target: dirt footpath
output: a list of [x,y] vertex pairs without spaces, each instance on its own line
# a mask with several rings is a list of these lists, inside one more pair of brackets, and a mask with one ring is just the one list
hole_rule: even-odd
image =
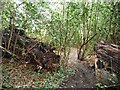
[[62,84],[61,86],[60,84],[60,87],[65,88],[91,88],[95,87],[96,79],[95,74],[93,70],[88,68],[86,64],[81,63],[77,64],[76,68],[77,67],[75,70],[75,75],[72,76],[66,79]]
[[[66,78],[60,86],[60,88],[94,88],[97,82],[97,81],[94,69],[93,69],[88,66],[88,62],[84,61],[79,61],[78,63],[77,56],[77,50],[76,48],[72,48],[71,51],[69,58],[69,67],[73,69],[74,71],[75,69],[75,73],[74,75],[69,77],[70,78]],[[112,83],[107,79],[111,77],[111,74],[104,70],[103,70],[101,75],[102,77],[101,82],[102,82],[106,85],[107,85],[114,84]],[[113,81],[117,82],[116,76],[113,80]]]
[[62,88],[90,88],[94,87],[96,81],[95,76],[95,74],[93,70],[89,68],[88,67],[88,66],[84,61],[78,62],[77,57],[77,49],[75,48],[71,48],[71,50],[69,58],[69,64],[68,62],[69,65],[68,66],[74,70],[75,70],[75,75],[72,76],[66,79],[60,86]]

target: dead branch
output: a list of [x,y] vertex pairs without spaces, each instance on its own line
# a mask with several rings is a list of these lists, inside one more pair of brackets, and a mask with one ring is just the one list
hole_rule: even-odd
[[5,48],[0,45],[0,48],[7,52],[13,56],[14,56],[18,59],[20,58],[15,54],[11,52]]
[[10,37],[8,43],[7,49],[9,50],[12,37],[13,34],[14,26],[13,27],[14,22],[13,18],[10,17],[10,25],[11,29],[10,27],[11,32],[10,33]]

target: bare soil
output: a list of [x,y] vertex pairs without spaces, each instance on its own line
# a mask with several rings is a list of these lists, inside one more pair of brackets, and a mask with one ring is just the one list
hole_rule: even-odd
[[[91,61],[78,61],[77,58],[77,49],[75,48],[71,48],[71,52],[70,53],[68,66],[72,69],[75,70],[75,74],[67,78],[65,78],[65,79],[60,86],[60,88],[94,88],[96,84],[99,81],[96,79],[96,75],[94,69],[89,67],[90,62],[93,63],[95,62],[93,62],[95,58],[94,56]],[[8,74],[9,78],[10,82],[9,80],[10,83],[13,82],[11,86],[18,88],[19,87],[25,86],[29,86],[36,87],[36,83],[33,82],[41,81],[41,86],[43,86],[43,81],[47,80],[46,79],[44,74],[36,78],[32,75],[35,75],[36,72],[33,72],[30,67],[31,66],[27,66],[24,64],[25,65],[21,64],[23,65],[13,62],[4,62],[2,63],[3,67],[6,67],[5,70],[8,69],[9,69],[9,73]],[[117,83],[118,80],[115,75],[114,79],[113,77],[112,80],[113,81],[115,82],[111,82],[111,81],[107,79],[110,79],[112,75],[113,74],[111,74],[107,71],[104,70],[104,69],[100,71],[102,72],[101,75],[102,77],[100,82],[101,82],[105,85],[112,85]],[[3,61],[5,61],[4,59]]]
[[76,66],[77,68],[75,70],[75,75],[68,78],[62,83],[61,87],[64,88],[90,88],[94,87],[94,86],[96,82],[95,75],[94,71],[93,71],[86,66],[88,65],[81,63],[80,63]]
[[[71,50],[69,58],[69,67],[73,69],[74,71],[75,69],[75,73],[74,75],[67,78],[66,78],[60,86],[60,88],[94,88],[96,87],[96,83],[100,82],[104,84],[105,85],[112,85],[118,83],[118,81],[115,75],[113,79],[112,76],[112,74],[107,71],[103,70],[105,69],[101,70],[101,79],[99,82],[96,78],[96,75],[94,69],[89,67],[89,63],[90,64],[89,62],[91,62],[95,61],[93,60],[96,58],[92,58],[94,59],[92,60],[88,62],[88,61],[78,61],[77,58],[77,49],[75,48],[71,48]],[[114,83],[112,82],[110,82],[109,78],[112,78],[113,82],[114,81]]]

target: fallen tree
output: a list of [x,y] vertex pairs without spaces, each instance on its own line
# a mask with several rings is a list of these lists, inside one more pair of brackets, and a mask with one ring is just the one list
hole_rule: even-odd
[[102,41],[98,43],[97,43],[95,47],[95,51],[96,51],[98,57],[102,59],[112,65],[113,70],[117,71],[118,73],[120,70],[120,66],[119,68],[120,64],[120,56],[119,58],[120,54],[120,46],[114,44],[102,42]]
[[109,43],[106,43],[102,41],[100,42],[99,42],[95,45],[95,49],[94,47],[96,53],[98,57],[99,58],[108,63],[108,65],[112,68],[109,68],[118,74],[118,78],[120,81],[120,46],[118,45],[113,44]]
[[54,50],[55,49],[51,47],[51,45],[43,43],[44,42],[40,42],[33,38],[31,38],[26,35],[24,30],[14,29],[11,33],[11,30],[10,29],[6,29],[2,31],[2,46],[0,46],[0,47],[2,50],[2,54],[3,58],[13,58],[17,61],[21,61],[23,63],[32,64],[35,68],[37,70],[42,70],[46,69],[48,71],[56,71],[59,64],[60,56],[55,54]]

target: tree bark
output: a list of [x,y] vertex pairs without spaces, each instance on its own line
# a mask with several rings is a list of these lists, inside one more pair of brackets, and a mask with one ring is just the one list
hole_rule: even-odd
[[96,54],[97,52],[98,57],[99,57],[105,61],[112,65],[112,69],[116,72],[120,73],[120,46],[118,45],[113,44],[109,43],[106,43],[102,41],[98,43],[95,45],[95,49],[94,47]]

